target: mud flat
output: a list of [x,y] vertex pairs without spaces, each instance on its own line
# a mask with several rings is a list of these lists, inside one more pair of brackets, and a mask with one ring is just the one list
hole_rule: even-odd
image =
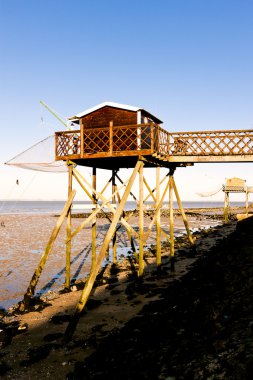
[[[197,247],[195,252],[191,251],[183,237],[179,237],[176,248],[176,272],[171,274],[167,244],[163,244],[163,271],[157,275],[155,263],[155,246],[151,246],[147,253],[144,281],[136,281],[136,263],[131,256],[122,259],[117,266],[108,265],[97,283],[71,342],[63,347],[62,338],[80,295],[80,290],[61,294],[55,291],[43,294],[43,303],[38,303],[32,312],[22,315],[15,313],[2,314],[0,330],[9,333],[8,340],[0,334],[1,349],[0,354],[0,374],[3,379],[42,379],[46,378],[67,379],[131,379],[135,378],[146,379],[225,378],[248,378],[239,375],[245,375],[251,370],[252,334],[252,298],[253,238],[253,223],[251,218],[238,223],[234,222],[198,232],[196,227]],[[31,274],[30,269],[26,273],[26,280]],[[227,377],[235,373],[237,377]],[[24,329],[18,330],[17,325]]]

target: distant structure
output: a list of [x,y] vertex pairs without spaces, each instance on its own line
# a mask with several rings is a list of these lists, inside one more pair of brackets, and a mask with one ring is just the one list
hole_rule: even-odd
[[246,213],[247,217],[248,215],[248,195],[249,193],[253,193],[253,187],[250,187],[246,186],[246,180],[241,179],[236,177],[232,177],[234,178],[226,179],[225,185],[223,185],[222,189],[225,194],[224,211],[224,218],[225,222],[228,222],[229,214],[229,194],[232,193],[245,193],[246,197],[245,203]]

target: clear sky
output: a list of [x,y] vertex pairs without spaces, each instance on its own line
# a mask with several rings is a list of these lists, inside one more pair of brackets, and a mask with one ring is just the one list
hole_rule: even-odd
[[[184,131],[212,129],[253,129],[253,109],[252,105],[253,87],[253,2],[249,0],[56,0],[0,0],[0,44],[1,48],[0,75],[0,121],[1,131],[0,146],[0,198],[66,199],[66,175],[38,173],[4,166],[4,162],[55,131],[62,130],[62,126],[43,110],[43,116],[47,123],[41,126],[41,111],[38,100],[43,100],[62,115],[70,116],[106,100],[143,107],[164,121],[164,128],[170,131]],[[202,200],[196,194],[199,190],[209,192],[224,182],[225,177],[238,176],[247,180],[248,185],[253,185],[253,164],[198,164],[191,168],[178,169],[176,177],[183,199]],[[18,176],[23,187],[17,190],[14,185]],[[223,199],[222,193],[208,200]]]

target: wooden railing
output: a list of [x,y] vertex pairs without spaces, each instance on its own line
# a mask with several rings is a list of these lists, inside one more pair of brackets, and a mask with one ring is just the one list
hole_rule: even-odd
[[69,159],[91,158],[119,156],[147,155],[158,154],[166,158],[184,156],[224,156],[253,155],[253,130],[232,130],[189,132],[170,133],[155,124],[139,124],[141,125],[119,126],[112,126],[105,128],[97,128],[81,130],[58,132],[55,135],[56,159],[60,160]]
[[222,130],[218,131],[187,132],[174,133],[170,133],[169,155],[178,156],[221,156],[248,155],[253,154],[253,130]]

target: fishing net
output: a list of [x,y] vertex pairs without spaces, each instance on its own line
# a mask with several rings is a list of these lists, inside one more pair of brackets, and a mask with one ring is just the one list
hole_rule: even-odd
[[212,196],[219,193],[222,189],[222,187],[219,187],[219,188],[209,192],[201,193],[196,193],[198,196],[203,197],[207,197]]
[[67,172],[68,170],[66,163],[62,161],[55,161],[55,144],[54,135],[51,135],[19,154],[5,163],[7,165],[11,165],[22,168],[27,169],[46,172]]

